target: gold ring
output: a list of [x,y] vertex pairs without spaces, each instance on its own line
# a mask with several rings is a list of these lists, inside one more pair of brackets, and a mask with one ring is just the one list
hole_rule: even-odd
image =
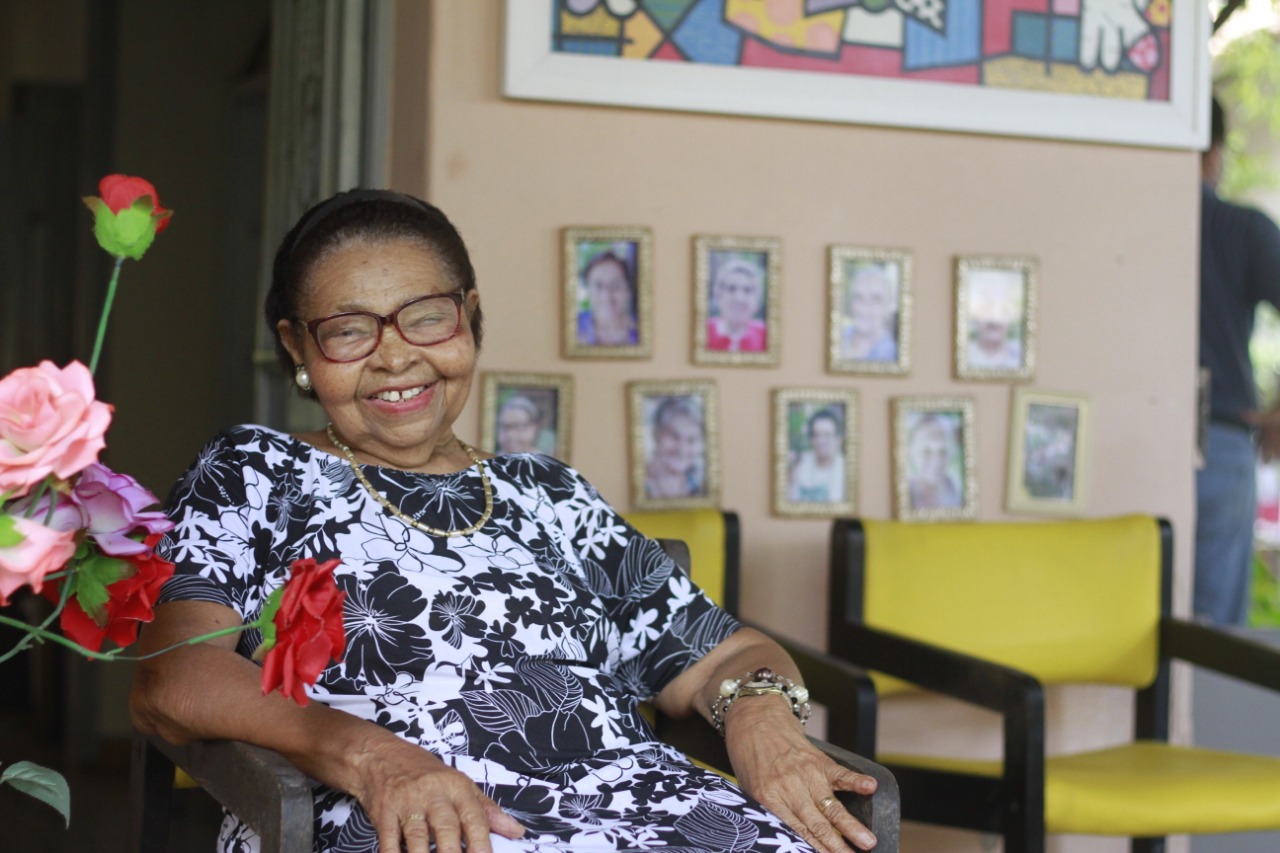
[[825,815],[829,808],[836,803],[836,799],[832,796],[828,796],[821,801],[818,805],[820,811]]
[[403,818],[402,823],[407,823],[413,821],[425,821],[426,819],[424,814],[415,812],[408,815]]

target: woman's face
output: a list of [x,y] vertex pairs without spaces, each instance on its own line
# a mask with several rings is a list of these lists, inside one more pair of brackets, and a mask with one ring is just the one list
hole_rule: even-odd
[[[452,428],[469,395],[477,355],[467,316],[478,304],[478,293],[469,292],[459,331],[451,340],[425,347],[408,344],[390,323],[383,328],[380,346],[370,355],[352,363],[332,363],[322,356],[308,333],[295,334],[289,321],[281,322],[280,334],[295,361],[306,365],[316,396],[340,437],[368,462],[406,469],[425,467],[434,451],[454,440]],[[452,292],[457,287],[431,250],[411,239],[351,241],[320,260],[303,283],[299,312],[304,322],[344,311],[368,311],[385,317],[409,300],[431,294]]]
[[922,480],[932,482],[940,482],[945,479],[950,455],[947,438],[944,429],[936,424],[927,424],[916,431],[912,439],[911,454],[915,475]]
[[499,451],[509,453],[534,451],[539,430],[538,421],[522,406],[506,406],[499,413],[497,420],[497,442]]
[[828,416],[814,420],[810,428],[810,444],[817,459],[824,463],[828,462],[836,456],[839,450],[839,435],[835,424]]
[[862,335],[877,337],[887,331],[895,308],[889,281],[881,273],[874,271],[865,271],[855,275],[850,287],[849,310],[855,329]]
[[655,460],[661,469],[670,474],[684,474],[692,469],[700,462],[703,450],[703,440],[701,424],[689,416],[678,414],[667,418],[655,428],[654,445]]
[[590,301],[591,311],[597,326],[613,327],[629,324],[631,311],[631,290],[625,272],[617,262],[609,260],[598,263],[591,267],[586,277],[586,285]]
[[763,285],[757,278],[740,271],[731,271],[720,276],[716,280],[714,297],[719,316],[730,325],[740,327],[754,319],[760,310],[763,299]]

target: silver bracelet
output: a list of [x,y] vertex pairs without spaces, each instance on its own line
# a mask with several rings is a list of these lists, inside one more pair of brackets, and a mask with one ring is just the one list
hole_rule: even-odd
[[749,696],[778,695],[788,700],[792,712],[802,725],[806,722],[810,715],[809,692],[805,687],[766,668],[747,672],[738,679],[726,679],[720,684],[719,696],[711,706],[712,723],[721,736],[725,735],[725,718],[731,705],[740,698]]

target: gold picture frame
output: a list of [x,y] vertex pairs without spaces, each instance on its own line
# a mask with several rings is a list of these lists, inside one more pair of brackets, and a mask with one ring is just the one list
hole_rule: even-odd
[[957,257],[955,267],[955,371],[957,378],[972,380],[1028,380],[1034,377],[1036,333],[1036,308],[1038,280],[1038,260],[1030,257],[973,255]]
[[774,513],[782,516],[805,517],[831,517],[855,514],[857,505],[858,463],[858,396],[856,391],[818,388],[785,388],[772,391],[774,458],[772,485]]
[[683,380],[679,381],[634,381],[627,383],[629,418],[629,438],[632,504],[635,509],[675,509],[718,506],[720,497],[718,386],[711,380]]
[[1014,388],[1012,394],[1008,471],[1006,489],[1006,508],[1010,513],[1024,512],[1033,514],[1074,516],[1084,514],[1086,480],[1085,459],[1089,443],[1090,415],[1090,398],[1085,395]]
[[830,372],[876,375],[906,375],[910,370],[913,255],[908,250],[831,245],[828,252],[829,318],[828,343],[828,367]]
[[782,242],[778,237],[703,236],[694,237],[694,322],[693,361],[698,364],[745,366],[777,366],[779,359],[781,328]]
[[650,229],[643,227],[567,227],[562,230],[562,306],[563,352],[566,358],[644,359],[651,356],[653,332],[652,313],[653,239]]
[[482,376],[482,404],[481,447],[496,454],[519,452],[540,452],[566,462],[570,461],[572,441],[573,377],[569,375],[514,372],[485,372]]
[[897,518],[918,521],[937,521],[971,519],[977,516],[977,491],[974,431],[975,403],[970,397],[913,397],[892,398],[894,485],[894,503]]

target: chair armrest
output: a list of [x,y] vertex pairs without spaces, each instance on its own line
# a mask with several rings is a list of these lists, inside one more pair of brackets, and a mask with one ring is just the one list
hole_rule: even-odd
[[1170,617],[1163,617],[1160,626],[1160,644],[1163,655],[1181,660],[1273,690],[1280,691],[1280,650],[1255,641],[1234,635],[1226,630]]
[[870,797],[843,792],[837,795],[848,811],[877,836],[876,853],[897,853],[899,846],[900,822],[900,795],[896,779],[888,769],[864,757],[827,742],[810,737],[811,742],[836,762],[856,772],[874,777],[878,784],[876,792]]
[[848,624],[841,627],[847,647],[856,651],[856,663],[868,669],[883,673],[924,688],[1003,713],[1037,697],[1043,706],[1043,688],[1037,679],[1022,671],[981,658],[860,624]]
[[768,636],[781,645],[798,666],[813,699],[828,707],[827,740],[859,754],[874,755],[877,701],[874,683],[864,669],[843,659],[792,640],[754,623],[743,623]]
[[261,836],[263,853],[311,853],[314,825],[314,805],[312,785],[306,776],[278,753],[243,742],[233,741],[195,741],[183,746],[175,746],[156,736],[137,735],[151,748],[185,771],[217,802],[255,830]]

